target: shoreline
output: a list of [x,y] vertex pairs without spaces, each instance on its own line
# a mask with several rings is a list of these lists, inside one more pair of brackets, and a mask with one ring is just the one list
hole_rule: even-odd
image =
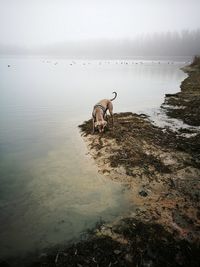
[[[58,249],[48,250],[32,262],[32,258],[26,266],[71,266],[103,266],[188,266],[198,266],[200,262],[199,258],[200,246],[200,189],[199,185],[200,169],[200,156],[199,152],[200,142],[200,132],[195,133],[190,129],[182,129],[178,132],[174,132],[167,127],[161,128],[154,125],[145,114],[136,114],[129,112],[115,114],[115,124],[114,131],[107,130],[101,137],[98,133],[91,136],[91,120],[85,122],[80,126],[83,138],[87,145],[90,155],[94,158],[100,173],[109,179],[127,186],[132,194],[132,201],[136,208],[127,218],[120,218],[109,224],[102,222],[88,234],[87,239]],[[200,85],[200,81],[197,77],[200,73],[199,68],[184,69],[188,73],[188,77],[181,83],[181,92],[172,95],[166,94],[163,108],[169,117],[180,119],[191,125],[199,126],[200,105],[194,105],[194,101],[200,99],[200,90],[194,90],[191,80]],[[189,134],[189,137],[183,136],[182,133]],[[178,105],[179,109],[172,109]],[[187,88],[192,95],[188,93]]]
[[181,68],[182,71],[188,74],[188,77],[182,81],[181,86],[180,84],[181,91],[177,93],[173,94],[166,94],[164,103],[162,106],[168,105],[167,111],[167,115],[170,117],[180,119],[185,123],[192,126],[200,126],[200,107],[199,109],[200,103],[200,62],[199,57],[196,57],[196,64],[195,62],[188,66]]

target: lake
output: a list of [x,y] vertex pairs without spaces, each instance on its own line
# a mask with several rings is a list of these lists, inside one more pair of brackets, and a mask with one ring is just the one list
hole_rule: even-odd
[[130,196],[128,190],[120,184],[110,181],[99,174],[96,165],[89,155],[86,147],[79,132],[78,125],[91,117],[93,105],[103,98],[111,98],[113,90],[119,94],[114,103],[114,112],[132,111],[145,113],[152,109],[157,109],[163,101],[165,93],[174,93],[178,91],[181,81],[187,76],[179,68],[185,64],[181,59],[177,61],[162,60],[158,61],[146,60],[77,60],[49,59],[29,57],[25,58],[1,57],[0,62],[0,226],[0,257],[22,255],[27,252],[41,249],[79,238],[84,234],[86,230],[94,226],[99,220],[110,221],[120,215],[125,214],[134,208],[130,201]]

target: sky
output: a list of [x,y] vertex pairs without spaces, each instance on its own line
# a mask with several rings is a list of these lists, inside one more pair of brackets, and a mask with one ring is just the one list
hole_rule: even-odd
[[30,47],[70,41],[75,41],[95,39],[130,39],[139,35],[170,31],[182,31],[183,29],[194,30],[200,28],[200,17],[199,13],[200,7],[200,0],[0,0],[0,44],[7,45],[16,45]]

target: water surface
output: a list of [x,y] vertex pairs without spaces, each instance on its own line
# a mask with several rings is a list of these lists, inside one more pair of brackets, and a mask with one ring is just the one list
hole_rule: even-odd
[[92,227],[100,218],[108,221],[129,210],[129,196],[121,185],[110,181],[99,175],[96,166],[87,153],[87,149],[81,137],[77,126],[84,120],[90,118],[93,105],[102,98],[112,98],[112,91],[118,91],[118,96],[114,103],[114,112],[128,111],[139,112],[144,112],[152,108],[158,108],[163,101],[165,93],[177,92],[180,83],[186,76],[179,68],[183,66],[184,62],[119,60],[111,61],[77,61],[29,58],[10,58],[0,58],[0,181],[0,237],[1,243],[0,256],[14,255],[64,242],[78,237],[88,228]]

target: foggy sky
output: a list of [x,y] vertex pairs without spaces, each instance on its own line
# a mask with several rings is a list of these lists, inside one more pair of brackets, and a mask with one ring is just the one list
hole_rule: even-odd
[[13,45],[30,47],[35,46],[42,46],[57,43],[62,43],[70,41],[97,39],[101,38],[110,39],[130,39],[143,34],[152,34],[156,32],[179,31],[184,29],[193,30],[200,28],[200,15],[199,17],[200,4],[200,0],[119,0],[0,0],[0,45]]

